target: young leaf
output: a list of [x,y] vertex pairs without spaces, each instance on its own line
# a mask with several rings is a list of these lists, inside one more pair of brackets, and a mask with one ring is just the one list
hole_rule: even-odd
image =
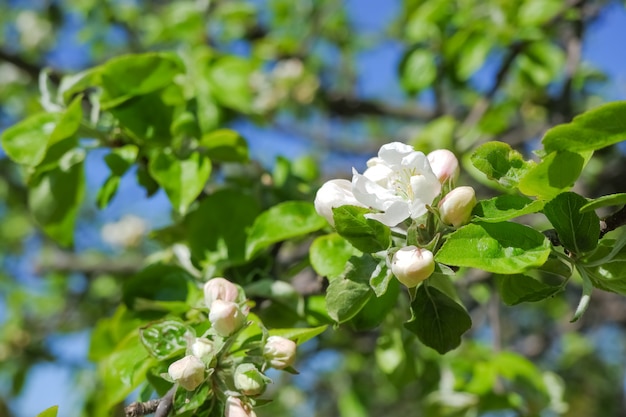
[[324,276],[331,280],[342,274],[348,261],[351,257],[360,255],[360,252],[345,239],[335,233],[330,234],[317,237],[311,244],[309,252],[309,258],[312,266],[319,275]]
[[539,200],[532,200],[526,197],[518,195],[510,195],[506,194],[491,199],[478,202],[474,209],[472,214],[477,217],[477,220],[483,222],[499,222],[506,221],[524,215],[538,212],[543,208],[544,202]]
[[57,405],[50,407],[47,409],[38,414],[36,417],[57,417],[58,409],[58,405]]
[[562,290],[562,286],[553,286],[545,284],[533,278],[523,274],[503,275],[497,275],[494,276],[497,287],[504,303],[508,305],[515,305],[524,302],[532,302],[539,301],[554,295]]
[[249,83],[250,77],[255,69],[255,65],[248,59],[234,56],[225,56],[216,61],[211,68],[210,78],[213,96],[225,106],[244,113],[250,112],[252,108],[252,90]]
[[563,246],[575,254],[580,254],[591,251],[597,247],[600,231],[599,217],[593,212],[580,213],[580,209],[588,202],[585,198],[573,192],[565,192],[560,194],[544,206],[544,213],[555,229]]
[[360,257],[351,257],[346,267],[343,277],[331,281],[326,293],[326,303],[329,316],[338,323],[343,323],[353,318],[367,303],[374,294],[369,285],[369,280],[374,270],[376,269],[377,263],[370,255],[365,254]]
[[284,337],[294,341],[299,345],[313,338],[322,333],[327,329],[328,325],[325,325],[312,328],[301,328],[279,329],[273,329],[268,332],[271,337],[272,335]]
[[529,227],[520,224],[508,222],[500,223],[479,223],[466,225],[447,237],[446,241],[436,255],[436,260],[446,265],[472,267],[490,272],[508,274],[520,273],[531,267],[536,267],[545,263],[550,253],[550,244],[543,234]]
[[278,204],[267,210],[257,217],[248,235],[246,258],[250,259],[261,250],[273,244],[281,241],[311,233],[320,229],[326,225],[325,219],[317,214],[312,203],[297,201],[290,201]]
[[333,209],[333,213],[337,232],[359,250],[368,253],[372,253],[387,249],[391,241],[391,233],[389,228],[376,220],[364,218],[364,214],[368,213],[371,211],[361,207],[345,205]]
[[501,185],[507,188],[515,188],[522,177],[533,167],[534,163],[525,161],[521,154],[511,148],[508,144],[500,142],[488,142],[478,147],[471,156],[471,161],[475,167],[486,175],[490,179],[496,181]]
[[164,301],[186,301],[189,293],[189,283],[193,281],[193,277],[186,271],[180,267],[171,265],[159,264],[154,264],[147,267],[140,272],[129,279],[124,281],[123,290],[123,302],[131,309],[136,309],[143,300]]
[[388,288],[390,284],[393,280],[393,274],[390,268],[388,268],[385,260],[380,260],[377,267],[373,272],[370,278],[369,282],[371,287],[374,291],[377,297],[381,297],[386,293]]
[[35,166],[41,162],[45,155],[49,139],[59,119],[60,115],[51,113],[40,113],[25,119],[18,123],[8,128],[2,132],[1,138],[3,147],[8,156],[14,161],[24,165]]
[[196,152],[192,153],[188,158],[183,160],[179,159],[171,153],[159,152],[156,156],[150,159],[149,169],[152,176],[163,188],[167,194],[175,210],[184,213],[188,207],[197,197],[204,187],[211,173],[211,160]]
[[199,143],[202,148],[200,151],[206,154],[212,160],[220,162],[247,162],[249,157],[248,150],[248,145],[246,141],[240,134],[235,131],[227,129],[220,129],[209,133],[207,133],[202,136]]
[[355,330],[360,331],[372,329],[380,325],[390,311],[397,305],[398,297],[400,290],[400,285],[399,280],[391,279],[384,293],[380,296],[370,297],[366,305],[351,319],[350,324]]
[[29,207],[35,219],[49,236],[64,246],[71,246],[73,241],[74,226],[78,211],[83,198],[84,190],[84,177],[82,159],[68,167],[57,167],[35,177],[29,187]]
[[600,197],[592,200],[580,208],[580,212],[583,213],[595,210],[599,208],[611,206],[620,206],[626,204],[626,193],[618,193]]
[[121,180],[120,176],[110,175],[102,186],[98,191],[96,198],[96,203],[98,208],[102,210],[106,207],[117,192]]
[[443,354],[458,347],[461,341],[461,337],[472,325],[471,319],[465,308],[434,287],[422,285],[418,288],[415,298],[411,304],[412,318],[404,324],[407,329],[416,334],[421,342]]
[[519,190],[524,194],[537,197],[548,200],[559,194],[559,193],[572,187],[582,171],[583,168],[591,156],[591,153],[580,154],[567,151],[561,151],[548,154],[542,161],[531,169],[527,173],[519,182]]
[[616,143],[626,140],[626,101],[619,101],[606,104],[575,117],[571,123],[559,125],[547,131],[542,140],[544,147],[548,152],[559,151],[581,152],[598,150]]
[[400,65],[400,79],[402,87],[409,93],[416,93],[431,85],[436,78],[437,74],[436,60],[433,52],[427,49],[414,49],[405,55]]
[[187,347],[189,338],[195,336],[192,329],[180,322],[171,320],[166,320],[160,322],[152,323],[140,330],[140,337],[141,341],[151,355],[160,361],[171,358],[180,354],[184,353]]

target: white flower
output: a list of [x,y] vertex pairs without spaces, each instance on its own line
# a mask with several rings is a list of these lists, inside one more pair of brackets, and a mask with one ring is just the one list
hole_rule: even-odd
[[211,358],[215,353],[214,346],[212,341],[206,338],[196,338],[192,345],[190,349],[192,355],[200,359]]
[[383,213],[367,214],[366,217],[374,219],[388,226],[395,226],[408,218],[416,219],[427,212],[426,205],[430,205],[441,192],[441,183],[433,172],[426,156],[421,152],[415,151],[411,146],[397,142],[393,142],[382,146],[377,157],[368,161],[368,168],[362,175],[353,169],[352,192],[357,201]]
[[341,179],[335,179],[326,182],[318,191],[315,198],[314,203],[317,213],[324,217],[334,227],[333,209],[345,205],[351,205],[365,207],[364,205],[356,200],[352,192],[352,185],[349,180]]
[[469,222],[473,208],[476,204],[475,192],[473,188],[468,186],[456,187],[439,202],[439,208],[442,222],[457,228]]
[[393,273],[400,282],[409,288],[413,288],[426,279],[434,272],[435,264],[433,253],[428,250],[411,245],[400,249],[394,254],[391,267]]
[[189,391],[195,390],[205,379],[205,364],[198,358],[192,355],[189,355],[171,364],[168,369],[168,373],[172,379],[180,384],[184,388]]
[[213,302],[216,300],[235,302],[238,297],[238,289],[236,285],[225,279],[220,277],[216,277],[211,279],[205,283],[204,287],[205,305],[210,309]]
[[296,343],[289,339],[279,336],[269,336],[263,350],[264,357],[269,360],[271,366],[276,369],[284,369],[294,364],[296,352]]
[[253,396],[262,394],[265,390],[267,383],[271,382],[271,380],[260,372],[252,363],[242,363],[235,368],[234,379],[234,383],[237,390],[241,393],[247,396]]
[[220,336],[225,337],[229,336],[238,330],[244,325],[246,317],[244,313],[239,308],[236,303],[230,301],[214,300],[209,313],[209,319],[215,332]]

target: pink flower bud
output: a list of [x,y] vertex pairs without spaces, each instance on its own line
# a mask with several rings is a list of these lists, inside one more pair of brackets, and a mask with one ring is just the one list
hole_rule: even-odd
[[429,162],[432,170],[441,183],[443,184],[448,181],[455,182],[458,178],[460,172],[459,163],[455,155],[450,151],[446,149],[441,149],[430,152],[427,156]]
[[189,355],[171,364],[168,369],[168,373],[172,379],[180,384],[184,388],[189,391],[195,390],[205,379],[205,364],[198,358],[192,355]]
[[334,227],[333,209],[345,205],[352,205],[364,207],[361,203],[357,201],[352,192],[352,185],[350,181],[343,179],[335,179],[326,182],[318,191],[315,198],[314,203],[317,213],[325,218]]
[[296,348],[296,343],[289,339],[279,336],[269,336],[263,350],[265,359],[268,359],[271,366],[276,369],[283,369],[293,365],[295,360]]
[[400,282],[409,288],[413,288],[426,279],[434,272],[435,266],[434,255],[428,250],[411,245],[400,249],[393,256],[391,267],[393,273]]
[[234,374],[234,382],[235,386],[239,392],[247,396],[253,396],[262,394],[265,390],[267,383],[271,382],[271,380],[260,372],[256,367],[256,366],[250,363],[243,363],[238,365]]
[[225,412],[225,417],[256,417],[256,415],[252,409],[248,404],[244,404],[239,398],[235,397],[228,397],[226,401]]
[[473,188],[468,186],[463,186],[452,189],[439,203],[439,207],[441,219],[444,223],[457,228],[469,222],[473,208],[476,204],[475,192]]
[[229,301],[233,302],[237,300],[238,294],[238,287],[224,278],[213,278],[206,282],[204,287],[205,303],[210,310],[212,302],[216,300]]
[[220,336],[225,337],[229,336],[241,328],[245,321],[245,316],[242,311],[238,308],[237,304],[231,301],[215,300],[212,304],[209,314],[209,319],[215,332]]

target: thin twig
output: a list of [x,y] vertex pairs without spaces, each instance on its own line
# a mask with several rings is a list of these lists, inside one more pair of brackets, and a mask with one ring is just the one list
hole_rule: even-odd
[[167,417],[172,409],[174,396],[176,391],[177,385],[175,384],[162,398],[150,400],[145,402],[135,402],[124,408],[126,417],[138,417],[150,414],[155,413],[155,417]]

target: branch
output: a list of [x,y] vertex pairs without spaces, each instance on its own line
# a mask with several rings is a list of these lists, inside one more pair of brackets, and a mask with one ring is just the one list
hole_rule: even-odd
[[600,221],[600,239],[607,233],[619,227],[626,225],[626,206],[621,209]]
[[49,271],[67,273],[77,272],[87,274],[102,274],[125,275],[132,275],[138,272],[142,267],[143,261],[140,257],[133,258],[125,257],[113,259],[99,255],[81,255],[60,251],[55,251],[54,255],[40,260],[36,268],[36,272],[41,273]]
[[[21,70],[31,77],[32,79],[37,80],[41,71],[44,69],[44,66],[30,62],[18,54],[13,53],[9,51],[3,47],[0,47],[0,61],[4,61],[13,65]],[[53,72],[49,74],[51,81],[57,84],[60,82],[61,76],[57,73]]]
[[126,417],[138,417],[150,414],[155,413],[155,417],[167,417],[169,414],[173,406],[173,401],[177,386],[176,383],[162,398],[150,400],[145,402],[133,402],[124,409]]
[[415,121],[416,119],[427,120],[433,119],[436,115],[434,111],[421,107],[413,105],[407,106],[396,106],[371,100],[357,98],[357,97],[332,92],[322,91],[320,95],[323,102],[331,112],[335,115],[348,118],[369,115],[380,116],[384,116]]

